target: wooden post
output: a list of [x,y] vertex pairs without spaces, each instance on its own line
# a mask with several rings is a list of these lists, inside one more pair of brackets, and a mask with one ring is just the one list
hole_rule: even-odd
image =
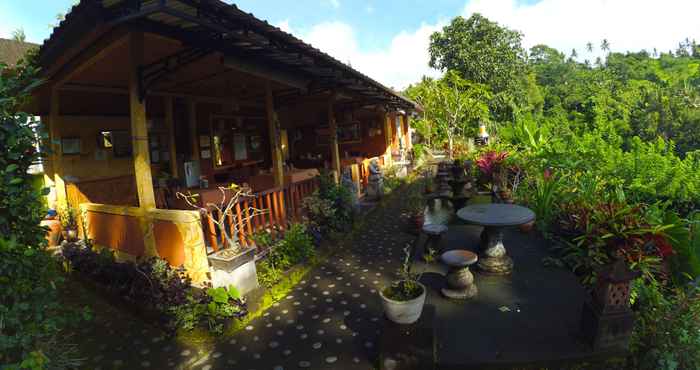
[[391,166],[393,162],[392,146],[393,140],[393,129],[392,125],[393,123],[391,119],[392,115],[387,112],[384,116],[386,147],[384,155],[385,159],[385,166]]
[[335,178],[336,182],[339,182],[341,175],[341,165],[340,160],[338,139],[337,128],[337,124],[335,116],[334,107],[334,103],[337,96],[335,92],[333,92],[328,102],[328,120],[330,132],[331,165],[336,174]]
[[192,153],[191,160],[196,161],[200,159],[199,141],[199,137],[197,125],[196,102],[192,99],[188,99],[188,113],[189,117],[188,122],[191,141],[191,149]]
[[140,207],[147,209],[156,208],[151,172],[150,157],[148,141],[148,132],[146,122],[145,102],[140,99],[138,67],[143,64],[144,48],[144,36],[142,32],[133,32],[130,34],[129,47],[130,75],[129,90],[131,130],[135,175]]
[[175,139],[173,111],[173,98],[169,96],[164,97],[165,119],[165,123],[168,131],[169,141],[169,147],[170,161],[171,173],[174,178],[179,178]]
[[265,86],[266,88],[266,109],[268,124],[268,128],[270,140],[274,182],[276,187],[282,187],[284,184],[284,176],[282,156],[282,151],[280,141],[281,141],[276,114],[274,111],[274,99],[272,91],[271,83],[268,79]]
[[410,130],[410,123],[409,114],[408,111],[404,117],[405,128],[406,142],[406,148],[407,150],[411,150],[413,145],[412,144],[412,140]]
[[49,125],[51,156],[51,165],[53,172],[53,179],[55,191],[56,202],[55,206],[58,208],[65,208],[67,205],[67,194],[65,182],[63,180],[61,142],[60,144],[61,137],[59,129],[59,120],[60,114],[59,110],[60,102],[58,88],[53,88],[51,93]]

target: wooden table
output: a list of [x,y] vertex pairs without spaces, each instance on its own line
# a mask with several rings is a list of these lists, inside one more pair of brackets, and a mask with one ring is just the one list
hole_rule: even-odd
[[482,237],[482,243],[485,242],[482,246],[479,258],[478,267],[485,272],[497,274],[507,274],[511,272],[513,267],[513,261],[508,255],[503,240],[503,230],[508,227],[518,226],[534,220],[535,216],[534,212],[525,207],[511,204],[476,204],[462,208],[457,212],[457,216],[464,221],[471,224],[484,226],[485,237]]

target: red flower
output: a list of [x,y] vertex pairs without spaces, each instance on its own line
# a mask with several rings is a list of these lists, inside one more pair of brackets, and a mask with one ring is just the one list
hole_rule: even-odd
[[550,180],[552,177],[552,172],[551,168],[546,168],[544,171],[543,176],[545,180]]
[[476,163],[482,173],[487,176],[491,176],[496,166],[503,162],[508,155],[508,152],[501,152],[489,151],[484,154],[478,159],[477,159]]

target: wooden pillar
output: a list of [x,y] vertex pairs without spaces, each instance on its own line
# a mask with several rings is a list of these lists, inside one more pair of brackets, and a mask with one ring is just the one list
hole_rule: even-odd
[[336,181],[339,181],[341,175],[341,165],[340,161],[339,148],[337,128],[337,123],[335,115],[334,107],[334,103],[337,97],[336,93],[333,92],[328,102],[328,108],[327,106],[328,114],[328,120],[330,132],[330,140],[331,162],[332,169],[336,172]]
[[148,133],[146,121],[145,100],[141,100],[139,88],[139,66],[143,64],[144,46],[144,36],[142,32],[132,32],[129,37],[129,58],[130,68],[129,91],[130,113],[132,144],[133,151],[134,171],[139,200],[140,207],[146,209],[156,208],[151,172],[150,157],[148,141]]
[[193,99],[189,99],[187,103],[188,103],[188,120],[189,130],[191,141],[191,150],[192,154],[190,159],[197,162],[200,158],[199,139],[199,135],[197,125],[197,120],[196,103]]
[[169,151],[171,173],[174,178],[179,178],[178,169],[177,157],[176,150],[174,125],[173,98],[169,96],[164,97],[165,121],[166,126],[168,131]]
[[266,109],[271,150],[272,166],[273,166],[272,171],[274,178],[275,186],[280,187],[284,185],[284,177],[281,142],[279,127],[274,109],[274,99],[272,91],[271,82],[268,80],[265,85],[266,89]]
[[53,179],[56,201],[55,207],[64,209],[67,205],[67,193],[65,183],[63,179],[61,137],[59,127],[60,114],[59,109],[60,103],[59,90],[54,87],[51,92],[49,124],[49,130],[51,154],[51,166],[53,173]]
[[405,128],[406,142],[406,148],[407,150],[411,150],[413,145],[412,146],[412,141],[410,129],[410,119],[408,111],[404,117]]
[[392,118],[391,114],[388,112],[384,114],[385,133],[386,147],[384,156],[385,158],[385,166],[391,166],[393,161],[392,147],[393,139],[392,141],[393,135],[393,130],[392,126],[393,126]]

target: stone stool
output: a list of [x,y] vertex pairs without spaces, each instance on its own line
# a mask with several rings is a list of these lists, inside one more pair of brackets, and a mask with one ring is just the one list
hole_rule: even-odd
[[444,225],[438,224],[425,224],[421,230],[426,234],[427,238],[425,245],[424,255],[431,249],[434,250],[439,250],[439,244],[443,234],[444,234],[448,231],[448,227]]
[[466,299],[476,296],[478,290],[474,282],[474,278],[468,267],[478,262],[478,257],[475,253],[465,250],[452,250],[442,254],[441,259],[450,269],[447,276],[447,287],[442,289],[442,294],[448,298],[457,299]]

